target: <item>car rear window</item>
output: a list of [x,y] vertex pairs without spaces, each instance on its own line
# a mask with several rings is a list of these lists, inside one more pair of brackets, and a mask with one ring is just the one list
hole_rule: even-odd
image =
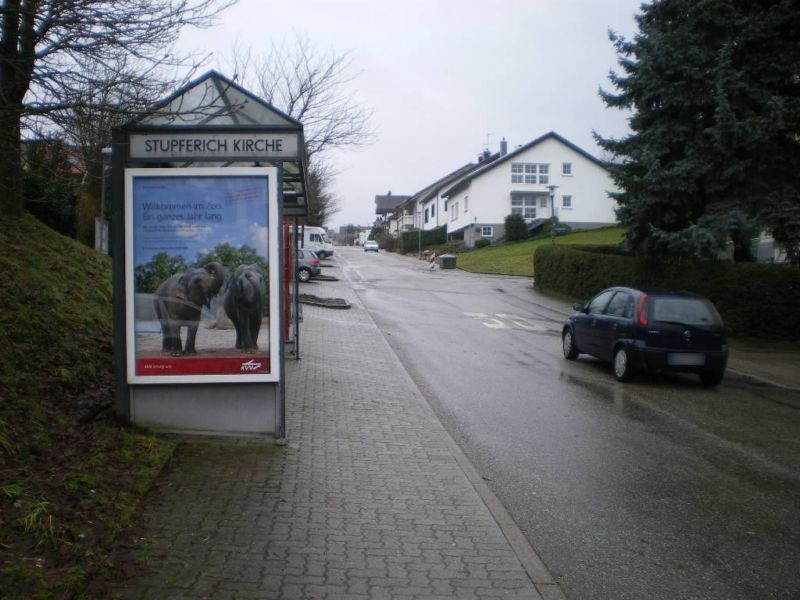
[[652,307],[652,321],[669,322],[697,326],[719,325],[719,320],[715,310],[706,300],[698,298],[664,297],[654,297]]

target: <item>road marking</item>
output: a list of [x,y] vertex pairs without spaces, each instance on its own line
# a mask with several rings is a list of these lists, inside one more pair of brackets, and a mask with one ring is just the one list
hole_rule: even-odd
[[463,313],[469,317],[481,320],[482,324],[490,328],[497,329],[505,329],[510,328],[509,326],[498,319],[490,317],[488,314],[482,313]]
[[520,329],[528,331],[543,333],[549,331],[556,331],[559,326],[555,323],[545,322],[518,315],[503,313],[494,314],[465,312],[464,315],[472,319],[478,320],[485,326],[492,329]]
[[517,315],[505,314],[497,314],[496,316],[502,319],[506,319],[510,321],[515,325],[523,329],[531,331],[546,331],[548,328],[540,324],[531,319]]

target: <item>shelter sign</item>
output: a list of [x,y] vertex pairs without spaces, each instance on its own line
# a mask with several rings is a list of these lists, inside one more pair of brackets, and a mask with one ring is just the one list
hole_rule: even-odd
[[278,244],[277,168],[221,168],[125,169],[127,354],[129,383],[202,383],[208,382],[279,381]]
[[162,132],[132,133],[130,137],[130,159],[195,160],[296,160],[299,156],[299,136],[295,133],[271,133],[247,131],[243,132]]

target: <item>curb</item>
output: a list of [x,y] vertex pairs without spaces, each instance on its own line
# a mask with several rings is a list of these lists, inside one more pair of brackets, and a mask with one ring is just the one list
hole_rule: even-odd
[[744,379],[749,380],[754,383],[762,386],[773,387],[787,391],[796,392],[800,392],[800,387],[786,385],[773,380],[728,366],[726,371]]
[[[519,528],[504,506],[488,486],[447,430],[397,355],[383,332],[378,326],[370,312],[365,309],[365,314],[384,340],[388,350],[393,354],[400,365],[409,386],[414,389],[417,401],[423,404],[438,424],[457,464],[487,509],[510,546],[512,551],[543,600],[567,600],[566,596],[550,573],[544,562]],[[357,297],[359,291],[353,290]]]

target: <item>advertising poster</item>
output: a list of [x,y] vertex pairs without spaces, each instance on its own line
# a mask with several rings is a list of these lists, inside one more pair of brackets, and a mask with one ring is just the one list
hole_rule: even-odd
[[237,381],[278,381],[278,280],[276,273],[278,229],[273,230],[277,222],[276,168],[192,168],[188,169],[126,169],[126,265],[129,294],[127,299],[128,331],[128,378],[131,383],[191,383]]

